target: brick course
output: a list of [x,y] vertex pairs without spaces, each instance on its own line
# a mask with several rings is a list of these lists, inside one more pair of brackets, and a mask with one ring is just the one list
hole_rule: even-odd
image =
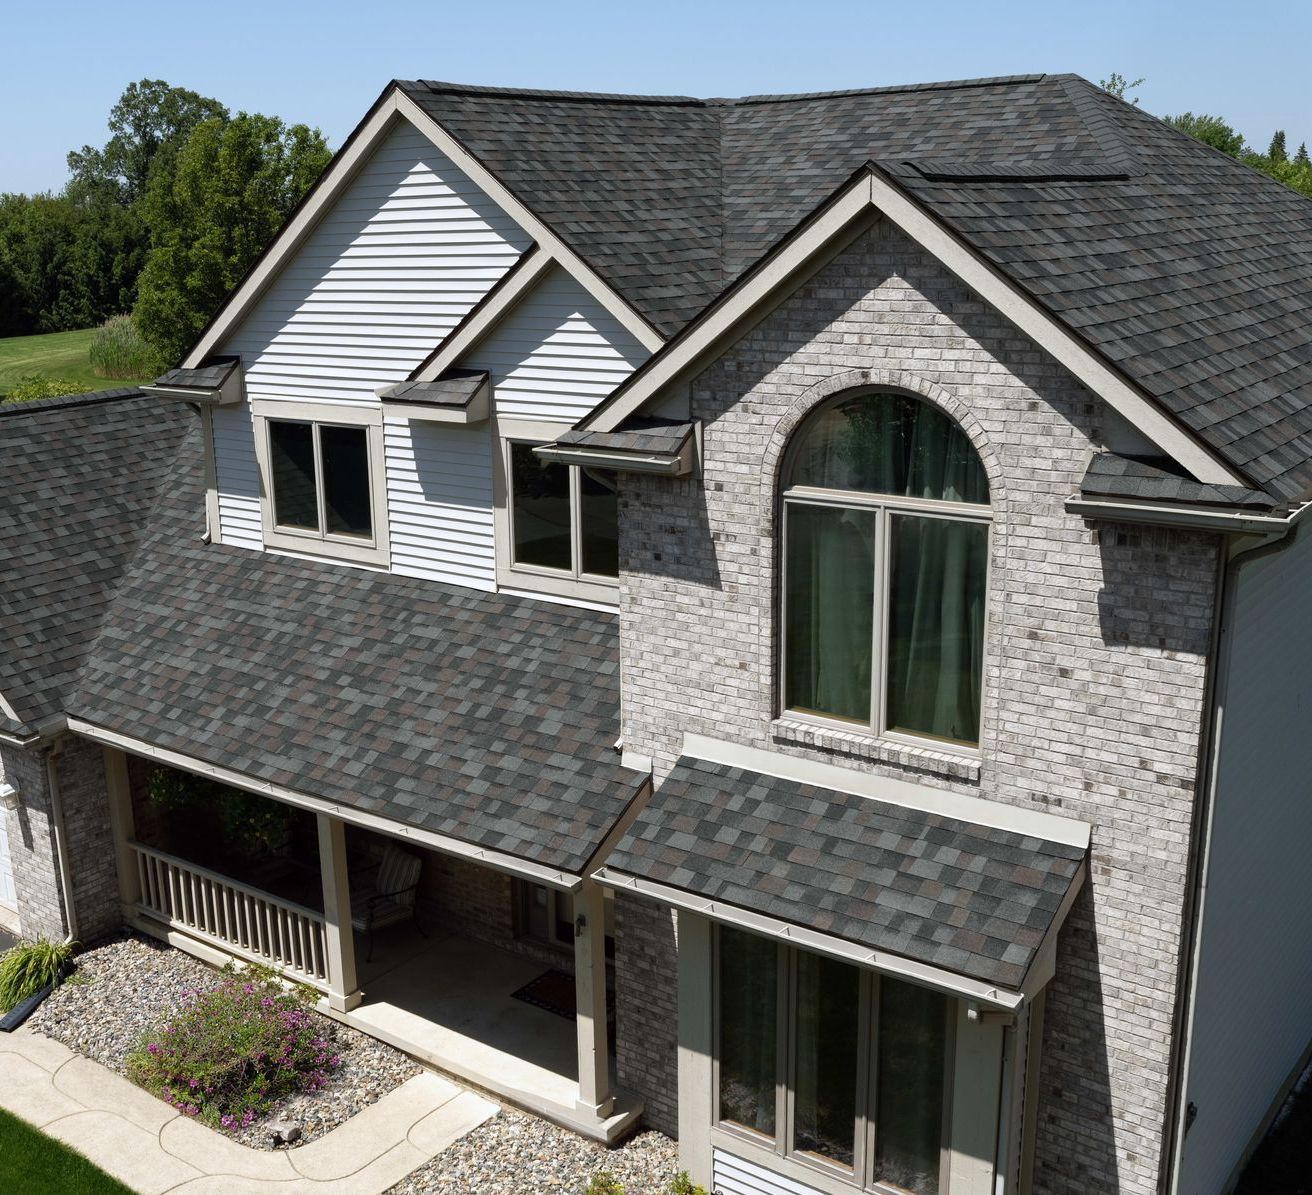
[[[747,333],[691,385],[693,416],[704,424],[704,477],[675,481],[626,477],[621,524],[625,747],[654,757],[658,781],[675,761],[684,732],[706,734],[1081,818],[1094,824],[1091,884],[1069,919],[1048,1004],[1037,1149],[1036,1190],[1152,1192],[1157,1181],[1197,754],[1214,597],[1218,540],[1200,533],[1085,524],[1062,507],[1107,433],[1103,408],[1067,372],[902,235],[884,224],[864,235]],[[980,762],[961,764],[936,753],[871,742],[858,735],[774,725],[775,491],[779,461],[792,430],[827,396],[864,384],[890,385],[926,397],[957,419],[975,444],[989,474],[994,521]],[[636,949],[621,933],[621,957]]]

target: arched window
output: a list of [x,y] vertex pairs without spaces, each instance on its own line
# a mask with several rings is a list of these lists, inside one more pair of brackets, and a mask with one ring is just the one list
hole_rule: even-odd
[[838,398],[812,414],[799,430],[785,460],[783,478],[782,707],[790,713],[866,726],[878,733],[902,734],[972,746],[978,743],[990,516],[987,477],[969,439],[949,417],[921,400],[894,393],[866,393]]

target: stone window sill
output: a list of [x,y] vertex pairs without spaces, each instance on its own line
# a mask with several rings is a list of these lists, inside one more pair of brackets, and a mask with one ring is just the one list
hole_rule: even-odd
[[846,757],[894,765],[970,783],[978,783],[981,772],[981,761],[978,756],[921,746],[851,730],[781,716],[771,724],[771,739],[778,744],[810,747]]

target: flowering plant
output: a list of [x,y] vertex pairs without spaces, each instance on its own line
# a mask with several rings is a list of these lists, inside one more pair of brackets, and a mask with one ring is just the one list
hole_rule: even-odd
[[340,1064],[329,1033],[311,1008],[315,994],[304,987],[286,990],[274,971],[252,968],[240,974],[228,969],[216,987],[183,991],[179,1011],[147,1034],[126,1061],[130,1079],[180,1111],[219,1129],[235,1130],[246,1127],[269,1112],[279,1100],[293,1093],[318,1091]]

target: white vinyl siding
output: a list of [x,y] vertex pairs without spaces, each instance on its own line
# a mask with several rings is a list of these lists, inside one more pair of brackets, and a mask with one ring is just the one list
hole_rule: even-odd
[[773,1172],[765,1167],[735,1156],[717,1147],[713,1152],[713,1174],[712,1189],[719,1195],[822,1195],[817,1189]]
[[387,418],[383,423],[393,572],[486,590],[495,590],[496,582],[490,435],[486,425],[470,427]]
[[648,351],[576,281],[561,269],[552,270],[508,315],[504,321],[460,363],[465,367],[489,370],[491,374],[496,414],[502,416],[573,423],[586,415],[648,357]]
[[248,397],[312,400],[373,399],[376,387],[404,380],[527,249],[531,239],[413,126],[402,121],[389,133],[221,349],[242,356]]
[[1215,805],[1184,1100],[1197,1105],[1197,1117],[1183,1142],[1180,1195],[1211,1195],[1220,1191],[1312,1036],[1312,886],[1308,879],[1308,861],[1312,856],[1312,803],[1309,798],[1312,752],[1307,720],[1312,707],[1312,624],[1308,617],[1308,595],[1312,590],[1312,531],[1304,525],[1290,546],[1242,566],[1228,618],[1232,639],[1226,647],[1227,675],[1218,699],[1223,711]]
[[221,541],[227,544],[258,550],[263,547],[260,501],[260,484],[251,413],[248,403],[235,407],[217,407],[212,410],[216,486]]

